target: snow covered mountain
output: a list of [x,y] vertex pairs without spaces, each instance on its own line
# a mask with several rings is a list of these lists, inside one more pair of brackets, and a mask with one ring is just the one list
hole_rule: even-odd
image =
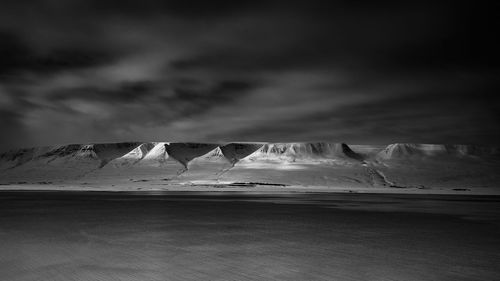
[[418,144],[396,143],[389,145],[379,153],[378,157],[385,159],[407,158],[418,157],[471,157],[496,157],[500,152],[499,147],[488,147],[473,145],[455,145],[433,144]]
[[500,177],[497,172],[500,165],[500,150],[496,147],[486,147],[465,145],[413,144],[391,144],[387,146],[353,145],[323,142],[311,143],[229,143],[219,144],[152,142],[143,143],[135,142],[122,143],[96,144],[77,144],[49,147],[41,147],[13,150],[0,154],[0,184],[25,183],[71,183],[106,182],[117,184],[121,182],[160,181],[182,184],[219,184],[258,183],[309,186],[382,187],[397,187],[438,188],[442,187],[465,188],[488,187],[497,188],[500,183]]

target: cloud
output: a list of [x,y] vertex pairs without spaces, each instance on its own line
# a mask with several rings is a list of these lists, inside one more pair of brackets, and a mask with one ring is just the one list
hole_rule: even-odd
[[63,47],[45,52],[40,51],[35,48],[31,47],[17,35],[7,32],[0,31],[0,40],[2,43],[0,47],[0,52],[2,55],[0,58],[0,81],[8,82],[11,78],[15,79],[18,76],[27,74],[44,75],[55,74],[59,72],[92,67],[108,63],[112,60],[112,56],[98,50],[92,50],[92,48],[77,47],[73,48]]
[[4,132],[1,147],[72,142],[151,140],[206,141],[258,140],[268,141],[314,140],[389,143],[399,141],[420,142],[497,143],[500,137],[494,128],[499,122],[498,76],[500,72],[499,45],[494,39],[494,7],[434,1],[392,2],[362,5],[347,2],[327,3],[323,1],[210,1],[199,3],[188,1],[64,1],[41,0],[28,3],[6,0],[0,13],[0,102]]
[[21,114],[8,110],[4,109],[0,109],[0,126],[4,132],[0,140],[0,147],[6,148],[13,147],[23,146],[31,144],[32,140],[28,139],[29,136],[22,125],[21,118],[22,118]]

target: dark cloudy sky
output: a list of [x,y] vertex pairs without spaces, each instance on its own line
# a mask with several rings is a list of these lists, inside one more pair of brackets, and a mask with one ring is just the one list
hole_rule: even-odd
[[421,142],[428,143],[500,143],[499,72],[500,68],[497,20],[500,4],[487,4],[476,1],[401,1],[361,3],[357,1],[263,1],[112,1],[9,0],[0,2],[0,148],[61,143],[108,142],[137,140],[152,141],[327,141],[357,143]]

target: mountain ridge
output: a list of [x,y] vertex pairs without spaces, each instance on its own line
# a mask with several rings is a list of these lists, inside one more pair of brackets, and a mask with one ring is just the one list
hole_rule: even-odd
[[18,182],[99,180],[105,178],[111,180],[122,180],[142,177],[147,180],[160,178],[179,183],[196,182],[238,182],[242,181],[255,182],[259,181],[273,183],[299,185],[360,185],[390,187],[429,186],[497,186],[500,179],[494,172],[500,165],[499,148],[491,146],[419,144],[407,144],[397,143],[386,146],[374,145],[350,145],[343,143],[316,142],[268,143],[196,143],[164,142],[124,142],[119,143],[75,144],[58,146],[29,148],[8,151],[0,154],[0,183]]

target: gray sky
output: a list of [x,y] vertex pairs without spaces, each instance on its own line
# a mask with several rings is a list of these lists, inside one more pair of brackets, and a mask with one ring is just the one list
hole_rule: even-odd
[[498,84],[499,70],[497,14],[499,5],[478,2],[396,1],[364,5],[350,1],[303,1],[302,5],[289,1],[97,1],[16,0],[0,2],[0,148],[66,143],[131,141],[323,141],[379,144],[399,142],[494,144],[500,142]]

